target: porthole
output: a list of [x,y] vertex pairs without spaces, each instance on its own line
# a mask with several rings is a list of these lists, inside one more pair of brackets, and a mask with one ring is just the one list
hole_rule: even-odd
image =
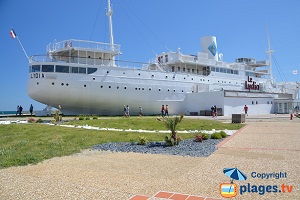
[[190,79],[193,80],[193,78]]
[[39,85],[39,82],[37,82],[37,85]]
[[153,88],[149,88],[149,91],[153,90],[151,89]]
[[67,86],[69,86],[68,82],[66,85]]
[[166,80],[168,77],[169,76],[165,76]]
[[117,89],[119,89],[119,86],[117,86]]
[[144,88],[141,89],[144,90]]
[[140,76],[140,73],[137,74]]
[[169,92],[170,90],[171,89],[166,90]]
[[138,88],[139,91],[141,88]]
[[83,86],[86,87],[86,85]]
[[177,90],[173,89],[173,93],[174,92]]
[[127,89],[126,85],[124,88],[125,89]]
[[184,79],[186,79],[185,76]]
[[95,77],[93,77],[93,80],[95,80]]
[[99,86],[102,88],[103,88],[103,85]]
[[184,92],[183,89],[182,92]]
[[109,71],[106,72],[109,73]]
[[161,91],[160,87],[159,90],[160,91]]
[[154,78],[154,75],[150,76],[153,78]]
[[122,73],[125,74],[125,72]]
[[137,90],[137,88],[134,89]]
[[61,83],[62,87],[64,84],[65,83]]
[[111,86],[108,87],[111,88]]
[[54,85],[54,82],[52,82],[52,85]]

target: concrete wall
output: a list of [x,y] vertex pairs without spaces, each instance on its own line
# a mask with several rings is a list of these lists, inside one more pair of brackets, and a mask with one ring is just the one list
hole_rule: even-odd
[[210,110],[212,105],[216,105],[217,108],[222,108],[223,111],[224,109],[224,92],[222,91],[211,91],[209,92],[191,93],[187,94],[185,101],[186,105],[186,113],[188,116],[190,112],[198,112],[198,116],[200,114],[200,110]]
[[[225,116],[229,116],[232,114],[236,114],[243,113],[244,111],[244,106],[247,105],[248,107],[248,114],[269,114],[274,113],[274,102],[273,98],[270,97],[266,98],[253,98],[247,97],[249,98],[235,97],[225,97],[224,100],[224,114]],[[253,105],[252,103],[253,100]]]

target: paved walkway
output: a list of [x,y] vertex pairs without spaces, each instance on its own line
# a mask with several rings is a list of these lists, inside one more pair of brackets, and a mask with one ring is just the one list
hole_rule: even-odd
[[[289,115],[282,117],[269,116],[257,118],[246,118],[247,125],[242,129],[220,144],[217,151],[207,158],[196,158],[176,156],[142,154],[134,153],[116,153],[86,150],[79,154],[71,156],[50,159],[36,165],[21,167],[14,167],[0,170],[0,199],[123,199],[132,199],[136,200],[140,197],[146,199],[160,200],[165,199],[206,199],[221,199],[220,190],[220,184],[229,182],[230,178],[223,174],[223,169],[236,167],[247,175],[247,181],[235,181],[237,192],[235,199],[300,199],[300,119],[289,120]],[[261,179],[262,174],[268,174],[268,178]],[[168,197],[156,196],[169,194]],[[276,179],[276,174],[281,176]]]

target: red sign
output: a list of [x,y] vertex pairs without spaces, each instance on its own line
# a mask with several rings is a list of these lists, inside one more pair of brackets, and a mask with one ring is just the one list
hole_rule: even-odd
[[258,84],[254,81],[248,76],[247,82],[246,80],[245,83],[245,89],[248,89],[249,91],[252,90],[259,90],[259,84]]

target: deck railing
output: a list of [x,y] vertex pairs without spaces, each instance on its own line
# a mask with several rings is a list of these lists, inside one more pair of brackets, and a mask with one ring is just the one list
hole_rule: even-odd
[[71,48],[78,48],[94,50],[107,51],[111,51],[120,52],[120,45],[116,44],[112,45],[108,43],[104,43],[92,41],[78,40],[72,39],[68,39],[70,40],[65,40],[48,44],[47,47],[46,51],[48,52],[50,51],[54,51],[62,49]]

